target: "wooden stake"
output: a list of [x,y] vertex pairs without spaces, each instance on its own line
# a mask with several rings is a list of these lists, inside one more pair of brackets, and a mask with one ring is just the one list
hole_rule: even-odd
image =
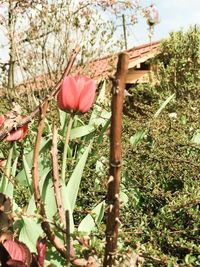
[[117,248],[118,228],[120,223],[119,216],[119,194],[120,190],[121,170],[122,161],[121,150],[121,140],[122,118],[122,114],[124,94],[126,74],[127,73],[129,57],[127,53],[123,53],[119,55],[116,75],[113,81],[112,94],[112,103],[111,107],[112,113],[111,121],[110,142],[110,164],[108,185],[107,200],[108,206],[107,213],[106,236],[106,240],[104,260],[103,267],[108,267],[115,266],[115,259]]

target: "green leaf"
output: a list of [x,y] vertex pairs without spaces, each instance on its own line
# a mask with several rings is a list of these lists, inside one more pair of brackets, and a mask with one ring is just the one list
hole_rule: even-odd
[[200,130],[197,130],[194,134],[191,140],[191,142],[195,144],[200,145]]
[[191,254],[187,254],[185,257],[185,263],[189,265],[195,262],[196,258],[195,256]]
[[56,201],[55,202],[54,191],[52,179],[52,175],[51,172],[49,172],[44,181],[43,185],[41,186],[42,188],[41,192],[43,201],[44,201],[45,209],[47,217],[49,220],[53,220],[53,216],[56,214],[57,210]]
[[154,118],[157,118],[160,114],[162,111],[167,105],[175,96],[175,94],[170,95],[163,103],[162,103],[160,107],[156,112],[154,115]]
[[[28,186],[30,186],[32,182],[31,174],[29,177],[29,169],[31,173],[32,164],[33,152],[33,150],[26,154],[23,157],[24,168],[17,174],[16,179],[21,185],[23,185],[27,186],[27,182],[28,184]],[[45,152],[50,148],[52,142],[51,138],[47,140],[43,138],[42,139],[40,149],[39,168],[40,175],[42,176],[44,171],[45,171],[42,161],[43,161],[43,156],[45,155],[41,154]]]
[[[34,195],[32,195],[29,201],[28,207],[27,210],[27,214],[34,214],[34,213],[36,209],[34,197]],[[51,169],[51,168],[48,167],[44,169],[43,174],[40,180],[40,190],[42,190],[43,184],[45,180],[47,175],[50,173]]]
[[5,195],[11,198],[13,198],[13,194],[14,188],[13,184],[10,182],[8,182],[7,186],[4,192]]
[[30,192],[33,193],[32,191],[32,187],[31,186],[32,180],[31,169],[30,169],[28,164],[26,160],[26,158],[23,154],[23,163],[25,174],[27,184],[26,184],[29,188]]
[[62,131],[65,127],[67,118],[67,113],[59,109],[58,108],[59,112],[59,115],[61,127]]
[[51,148],[52,141],[51,137],[47,139],[46,138],[42,138],[41,140],[40,149],[40,153],[45,153],[48,149],[49,151],[50,146]]
[[[13,199],[13,193],[14,189],[13,182],[12,184],[9,180],[6,188],[4,192],[4,194],[12,199]],[[17,166],[18,161],[18,157],[16,157],[12,165],[11,172],[11,179],[14,179],[15,177]]]
[[90,144],[86,149],[82,156],[81,157],[72,174],[67,185],[66,190],[65,192],[70,201],[69,200],[72,212],[73,211],[75,206],[76,200],[78,193],[79,188],[81,179],[86,162],[89,152],[91,148],[91,142]]
[[74,139],[82,137],[87,135],[95,131],[95,127],[90,125],[85,125],[87,126],[82,126],[75,128],[72,129],[70,135],[70,139]]
[[122,191],[120,193],[120,202],[124,203],[122,204],[125,205],[129,202],[129,199],[126,193]]
[[22,215],[22,220],[23,224],[19,235],[19,240],[26,244],[30,250],[32,252],[36,252],[36,243],[39,236],[42,236],[43,232],[40,225],[37,222],[34,218],[30,218],[23,216]]
[[19,157],[16,157],[12,165],[12,169],[11,174],[13,178],[15,177],[17,168],[18,158]]
[[77,197],[81,179],[86,162],[89,152],[91,148],[91,142],[90,144],[86,149],[82,156],[81,157],[72,174],[66,187],[63,187],[63,196],[64,202],[68,203],[67,207],[65,208],[67,209],[71,212],[73,213]]
[[91,212],[91,214],[89,214],[83,219],[79,225],[78,230],[78,231],[88,233],[86,234],[90,234],[96,227],[96,226],[100,224],[103,218],[105,209],[105,201],[103,201],[94,208]]
[[[0,181],[0,192],[4,193],[5,195],[6,193],[7,187],[9,182],[8,177],[10,177],[12,169],[12,160],[14,151],[14,147],[13,144],[9,152],[8,158],[6,162],[5,171],[6,169],[6,175],[3,175]],[[10,192],[10,187],[9,190]]]
[[132,136],[130,137],[130,141],[131,145],[135,145],[139,144],[144,137],[145,135],[145,130],[142,130],[137,132]]
[[98,144],[102,142],[103,140],[104,134],[110,125],[111,121],[111,119],[108,119],[102,129],[98,137],[97,142]]

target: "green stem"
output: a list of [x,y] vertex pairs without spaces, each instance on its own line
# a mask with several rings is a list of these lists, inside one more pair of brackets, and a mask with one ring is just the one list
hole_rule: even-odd
[[64,147],[63,156],[62,167],[61,174],[61,178],[64,182],[65,178],[66,165],[67,155],[67,150],[69,142],[70,134],[73,122],[73,116],[71,116],[69,121],[66,133]]

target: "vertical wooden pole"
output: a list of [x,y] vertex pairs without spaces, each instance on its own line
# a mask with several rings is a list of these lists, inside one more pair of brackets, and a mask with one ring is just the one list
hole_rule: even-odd
[[117,248],[118,228],[120,223],[119,216],[119,194],[120,190],[121,170],[122,161],[121,142],[122,117],[122,113],[124,96],[125,82],[129,59],[128,54],[124,53],[119,55],[116,75],[113,81],[112,92],[112,102],[111,106],[112,114],[111,120],[110,141],[110,164],[108,184],[107,201],[108,205],[107,212],[106,235],[106,240],[104,260],[103,267],[108,267],[115,266],[115,259]]

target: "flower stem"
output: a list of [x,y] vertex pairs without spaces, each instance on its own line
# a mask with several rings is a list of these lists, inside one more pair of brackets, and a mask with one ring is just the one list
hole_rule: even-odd
[[61,178],[64,182],[65,178],[66,165],[67,155],[67,150],[69,142],[70,134],[73,122],[73,116],[71,116],[69,121],[66,133],[64,147],[63,156],[62,167],[61,174]]

